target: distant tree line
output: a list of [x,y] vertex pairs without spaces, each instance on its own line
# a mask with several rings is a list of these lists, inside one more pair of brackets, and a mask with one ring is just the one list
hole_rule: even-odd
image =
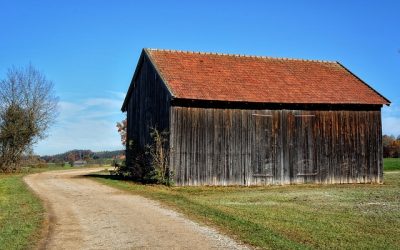
[[386,158],[400,158],[400,135],[396,137],[392,135],[391,136],[387,135],[383,135],[382,141],[383,143],[383,157]]
[[42,156],[41,159],[42,159],[48,163],[54,163],[61,164],[67,162],[72,165],[74,161],[80,160],[84,160],[88,162],[89,163],[102,163],[102,160],[114,158],[125,154],[125,151],[123,150],[107,151],[93,152],[90,150],[82,150],[77,149],[69,151],[68,151],[64,153],[54,155],[46,156]]

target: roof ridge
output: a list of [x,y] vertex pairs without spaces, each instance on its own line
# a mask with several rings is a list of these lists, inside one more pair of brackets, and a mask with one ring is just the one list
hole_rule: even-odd
[[325,63],[331,63],[338,64],[338,61],[320,60],[309,59],[291,58],[281,57],[261,56],[254,55],[236,54],[227,53],[211,52],[206,52],[194,51],[182,50],[162,49],[150,48],[146,48],[146,50],[153,51],[169,52],[182,53],[191,54],[212,55],[238,57],[256,58],[265,59],[279,60],[296,61],[314,62]]

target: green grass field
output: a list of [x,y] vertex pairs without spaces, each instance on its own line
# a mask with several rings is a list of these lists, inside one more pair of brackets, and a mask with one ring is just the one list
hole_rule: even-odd
[[253,187],[169,187],[136,184],[131,182],[115,180],[108,176],[97,176],[96,180],[121,189],[159,201],[168,206],[185,214],[189,217],[200,222],[214,226],[248,244],[265,249],[314,249],[318,248],[329,249],[400,249],[400,171],[387,171],[384,176],[385,184],[325,185],[304,185]]
[[33,244],[33,247],[40,236],[40,230],[43,218],[43,208],[39,199],[33,195],[26,185],[22,180],[23,174],[12,174],[8,175],[0,175],[0,249],[23,249],[30,248]]
[[43,217],[44,209],[39,198],[36,197],[23,181],[23,176],[30,173],[34,173],[52,170],[57,170],[72,169],[68,167],[52,166],[45,168],[23,169],[23,173],[11,174],[0,174],[0,249],[25,249],[34,248],[40,237],[41,229],[43,221]]
[[400,158],[385,158],[384,161],[384,171],[390,171],[399,170],[400,172]]

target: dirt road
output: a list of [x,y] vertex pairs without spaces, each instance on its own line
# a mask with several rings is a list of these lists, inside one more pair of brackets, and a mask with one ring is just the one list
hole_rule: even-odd
[[98,183],[82,176],[87,173],[99,171],[99,169],[80,169],[76,170],[54,171],[26,176],[25,181],[40,197],[45,203],[48,214],[48,234],[41,247],[47,249],[144,249],[241,249],[246,248],[227,237],[220,234],[213,229],[199,225],[170,210],[163,208],[157,202],[121,191]]

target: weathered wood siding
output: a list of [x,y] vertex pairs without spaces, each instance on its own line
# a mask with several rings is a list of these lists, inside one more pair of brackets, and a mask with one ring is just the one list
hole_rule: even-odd
[[[160,131],[169,130],[169,125],[170,103],[171,97],[169,92],[146,55],[143,55],[143,62],[139,63],[138,75],[132,81],[134,88],[131,94],[127,108],[127,122],[128,126],[127,131],[127,139],[128,137],[127,150],[129,147],[129,141],[138,147],[142,148],[151,143],[150,128],[155,127]],[[129,157],[129,152],[126,156]]]
[[349,183],[382,182],[381,111],[313,111],[291,110],[252,110],[230,109],[198,108],[171,106],[170,144],[171,148],[170,163],[175,176],[175,184],[180,185],[254,185],[304,183],[308,182],[323,183]]

